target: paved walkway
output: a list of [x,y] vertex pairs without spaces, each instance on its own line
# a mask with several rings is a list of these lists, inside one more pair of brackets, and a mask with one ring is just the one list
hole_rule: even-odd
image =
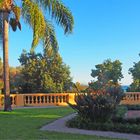
[[115,138],[122,138],[130,140],[140,140],[140,135],[130,134],[120,133],[116,132],[104,131],[97,131],[89,130],[85,130],[74,128],[70,128],[66,127],[65,122],[66,124],[66,121],[74,117],[77,114],[74,114],[67,116],[63,118],[61,118],[53,122],[42,127],[41,130],[48,131],[52,131],[59,132],[68,133],[79,134],[92,135],[101,136]]
[[129,110],[126,115],[127,118],[135,118],[140,117],[140,110]]

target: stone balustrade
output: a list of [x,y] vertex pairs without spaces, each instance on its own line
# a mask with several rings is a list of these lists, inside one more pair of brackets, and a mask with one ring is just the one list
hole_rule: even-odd
[[[10,95],[11,103],[12,107],[16,107],[17,102],[17,98],[16,94],[12,94]],[[4,106],[4,95],[0,95],[0,108]]]
[[135,105],[139,104],[140,106],[140,92],[127,92],[126,91],[125,96],[121,102],[121,104]]
[[39,106],[54,105],[67,105],[69,94],[26,94],[28,95],[24,95],[24,105],[27,106],[31,106],[29,105],[34,106]]
[[[67,102],[69,102],[73,104],[74,103],[75,93],[51,93],[47,94],[43,93],[35,93],[33,94],[12,94],[10,95],[11,99],[11,103],[12,107],[26,107],[43,106],[67,106]],[[0,95],[0,108],[3,108],[4,102],[4,95]]]
[[[12,94],[10,95],[11,99],[11,103],[12,107],[25,107],[42,106],[67,106],[67,102],[69,102],[73,104],[75,104],[75,93],[51,93],[47,94],[43,93],[35,93],[33,94]],[[138,103],[140,106],[140,92],[127,92],[126,91],[125,96],[121,102],[121,104],[137,105]],[[4,105],[4,95],[1,94],[0,97],[0,108],[2,109]]]

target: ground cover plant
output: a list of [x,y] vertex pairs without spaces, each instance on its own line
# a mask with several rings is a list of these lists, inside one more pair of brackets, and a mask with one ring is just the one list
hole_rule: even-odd
[[[27,109],[18,109],[14,110],[11,112],[6,112],[0,111],[0,139],[4,140],[4,139],[8,140],[6,139],[17,140],[15,139],[29,140],[37,140],[41,139],[54,140],[92,140],[111,140],[113,139],[111,138],[106,138],[102,137],[90,136],[74,134],[69,134],[52,132],[40,131],[39,128],[40,128],[44,125],[54,120],[69,114],[74,112],[71,108],[65,107],[59,107],[55,108],[51,108]],[[117,140],[118,139],[114,139],[112,140]]]

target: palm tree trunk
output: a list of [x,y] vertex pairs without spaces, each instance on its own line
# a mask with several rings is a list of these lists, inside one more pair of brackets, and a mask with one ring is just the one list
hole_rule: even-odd
[[9,80],[9,70],[8,55],[8,32],[9,28],[8,17],[8,12],[4,12],[3,15],[3,61],[4,77],[4,111],[10,111],[12,110],[11,107],[10,93]]

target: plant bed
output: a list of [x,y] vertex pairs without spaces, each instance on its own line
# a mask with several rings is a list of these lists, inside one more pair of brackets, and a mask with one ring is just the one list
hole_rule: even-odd
[[140,105],[124,105],[126,106],[128,110],[139,110],[140,112]]
[[134,125],[132,124],[140,125],[140,118],[122,118],[120,117],[116,118],[118,117],[114,118],[113,117],[112,122],[115,123],[127,124],[131,124]]
[[134,119],[119,119],[114,120],[114,123],[113,121],[109,121],[104,123],[98,122],[93,122],[87,119],[83,119],[78,116],[68,121],[66,125],[69,127],[82,129],[93,130],[111,131],[118,132],[127,133],[140,134],[140,118]]

